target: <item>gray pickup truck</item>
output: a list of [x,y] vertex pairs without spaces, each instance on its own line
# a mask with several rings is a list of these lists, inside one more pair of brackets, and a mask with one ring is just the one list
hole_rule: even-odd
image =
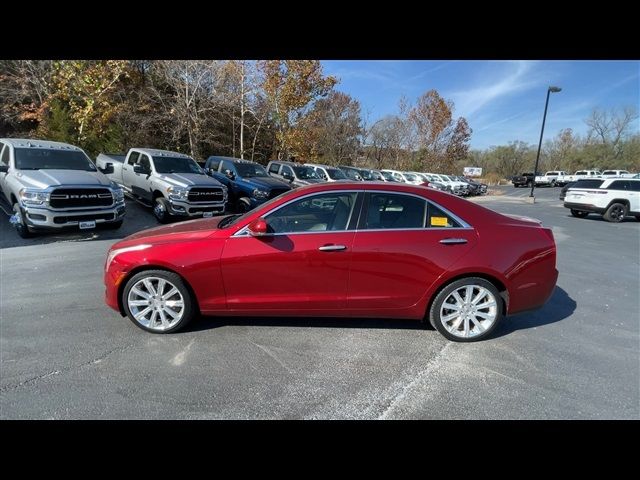
[[58,230],[64,227],[94,229],[98,223],[110,228],[120,228],[125,214],[124,191],[100,172],[82,149],[69,144],[32,139],[2,139],[0,141],[0,183],[2,201],[13,211],[10,221],[20,236],[26,238],[37,230]]
[[97,158],[97,167],[111,179],[123,187],[126,194],[130,197],[145,205],[153,208],[153,212],[160,223],[167,223],[172,216],[191,217],[207,217],[224,213],[228,197],[227,188],[218,181],[206,175],[196,161],[187,155],[170,151],[142,148],[131,148],[127,155],[100,154]]

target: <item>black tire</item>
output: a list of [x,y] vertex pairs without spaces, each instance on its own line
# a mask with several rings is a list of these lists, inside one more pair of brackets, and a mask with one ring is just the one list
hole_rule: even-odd
[[520,186],[518,184],[514,184],[514,188],[518,188]]
[[250,201],[248,198],[245,197],[241,198],[237,201],[237,209],[239,213],[245,213],[251,210]]
[[588,216],[589,213],[590,212],[572,209],[570,211],[572,216],[579,218],[584,218]]
[[627,214],[627,205],[620,203],[612,203],[603,215],[604,219],[609,222],[618,223],[624,219]]
[[33,233],[29,229],[29,228],[24,222],[24,218],[25,214],[21,207],[16,202],[13,206],[13,214],[19,216],[19,221],[14,224],[17,233],[21,238],[25,239],[33,237]]
[[[179,275],[173,272],[162,270],[145,270],[134,275],[128,280],[122,291],[121,301],[125,312],[129,319],[138,327],[149,332],[163,334],[175,332],[185,327],[196,315],[198,310],[194,299],[189,289]],[[156,277],[164,279],[173,284],[180,293],[183,299],[184,305],[184,310],[182,314],[182,318],[173,326],[165,330],[160,330],[149,328],[136,320],[130,309],[127,301],[129,293],[133,286],[141,280],[150,277]]]
[[[449,340],[459,342],[473,342],[482,340],[490,336],[502,319],[503,315],[503,311],[502,298],[497,288],[489,281],[479,277],[467,277],[452,282],[444,287],[435,297],[428,313],[429,320],[432,326],[446,338]],[[482,287],[486,289],[493,295],[496,305],[496,314],[495,319],[491,325],[481,333],[471,337],[460,337],[450,333],[443,324],[440,313],[442,305],[452,292],[460,288],[469,285],[473,285]]]
[[108,230],[116,230],[122,227],[123,223],[123,220],[118,220],[120,221],[104,223],[102,227]]
[[154,215],[158,221],[163,224],[169,223],[171,219],[170,209],[168,201],[162,197],[157,197],[154,202],[153,211]]

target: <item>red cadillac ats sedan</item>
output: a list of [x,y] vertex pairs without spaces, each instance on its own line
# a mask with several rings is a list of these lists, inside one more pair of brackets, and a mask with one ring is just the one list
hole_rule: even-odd
[[298,188],[273,199],[246,214],[190,221],[146,230],[130,236],[111,246],[105,266],[106,303],[143,329],[156,333],[170,333],[182,328],[197,315],[374,317],[427,320],[450,341],[477,341],[490,335],[505,315],[541,307],[551,295],[557,279],[556,248],[552,232],[533,219],[503,215],[466,200],[426,187],[395,183],[359,182],[333,182]]

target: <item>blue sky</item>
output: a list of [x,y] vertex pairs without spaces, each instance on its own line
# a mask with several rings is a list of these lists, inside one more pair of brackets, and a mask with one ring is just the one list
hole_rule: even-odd
[[[640,105],[640,61],[481,61],[477,60],[435,61],[341,61],[322,61],[325,73],[337,76],[340,80],[337,89],[357,98],[361,103],[363,113],[371,124],[384,115],[398,113],[398,101],[403,94],[412,102],[421,94],[434,88],[445,98],[455,103],[454,116],[465,116],[473,130],[471,148],[486,148],[492,145],[501,145],[513,140],[520,140],[537,144],[539,137],[547,86],[554,85],[562,87],[562,92],[551,95],[544,139],[550,139],[564,128],[571,128],[577,133],[584,134],[587,130],[584,120],[594,108],[607,108]],[[637,119],[633,127],[638,132],[640,125]]]

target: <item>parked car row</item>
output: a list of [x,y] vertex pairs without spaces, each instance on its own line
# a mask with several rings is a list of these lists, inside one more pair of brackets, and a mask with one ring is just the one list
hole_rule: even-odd
[[170,151],[146,148],[131,148],[126,155],[100,153],[94,163],[80,147],[57,142],[23,139],[0,139],[0,184],[5,202],[13,213],[9,219],[23,239],[37,231],[70,227],[92,229],[100,225],[115,229],[122,225],[125,214],[125,196],[151,209],[158,222],[166,223],[175,218],[204,218],[232,211],[244,213],[292,189],[321,182],[364,181],[394,182],[426,186],[460,196],[486,194],[487,185],[460,176],[391,170],[381,170],[275,160],[268,163],[267,167],[252,161],[222,156],[211,156],[201,165],[188,155]]
[[529,172],[525,172],[520,175],[512,177],[512,183],[515,188],[525,186],[531,188],[535,182],[535,186],[563,187],[570,183],[585,179],[602,178],[600,179],[615,178],[630,178],[635,175],[625,170],[606,170],[602,172],[598,170],[578,170],[572,175],[568,174],[564,171],[555,171],[548,171],[544,174]]

